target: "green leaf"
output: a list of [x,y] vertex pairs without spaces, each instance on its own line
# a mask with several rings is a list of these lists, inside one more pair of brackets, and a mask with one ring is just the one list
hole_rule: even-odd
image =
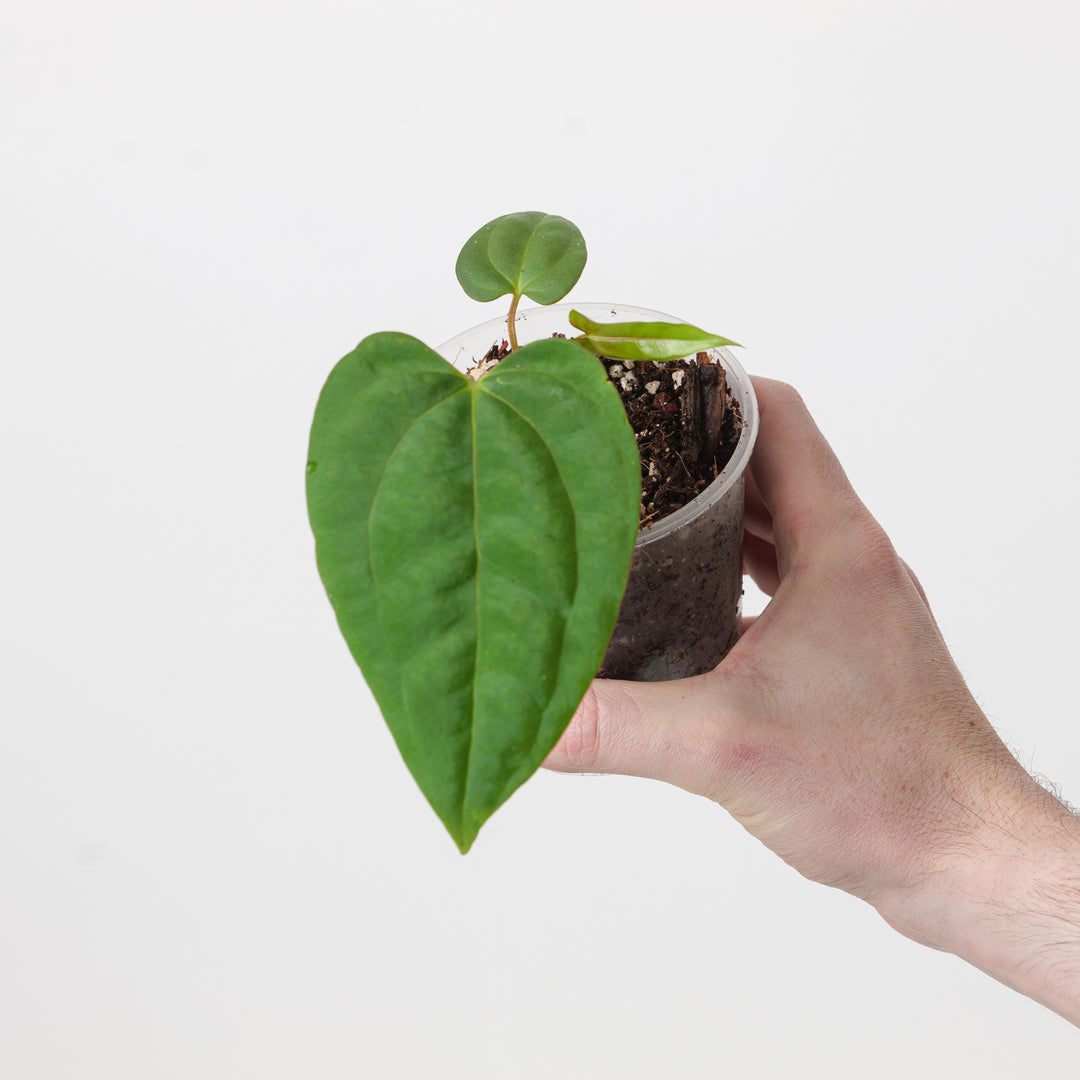
[[565,218],[534,211],[504,215],[483,226],[464,245],[457,260],[456,274],[465,292],[473,299],[486,302],[508,294],[516,298],[524,295],[540,304],[552,304],[563,298],[578,280],[584,267],[587,255],[584,238],[576,226]]
[[624,361],[667,361],[695,355],[699,351],[722,346],[738,347],[738,343],[717,335],[713,335],[687,324],[652,322],[599,323],[574,310],[568,316],[571,325],[583,332],[583,336],[570,339],[596,355]]
[[308,505],[320,573],[346,640],[383,712],[409,769],[462,851],[468,850],[481,825],[539,765],[561,735],[594,676],[614,625],[636,535],[640,492],[637,447],[617,394],[599,366],[566,340],[544,340],[517,350],[477,383],[467,378],[419,341],[397,333],[368,337],[334,368],[320,396],[312,427],[307,478]]

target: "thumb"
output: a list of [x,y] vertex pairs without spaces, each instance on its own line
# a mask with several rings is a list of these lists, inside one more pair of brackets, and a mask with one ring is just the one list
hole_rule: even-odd
[[[715,770],[718,738],[717,715],[722,710],[715,679],[708,675],[678,680],[652,683],[594,679],[565,732],[543,764],[554,771],[606,773],[638,776],[662,780],[701,794],[709,788],[710,765]],[[706,685],[711,689],[706,702]]]

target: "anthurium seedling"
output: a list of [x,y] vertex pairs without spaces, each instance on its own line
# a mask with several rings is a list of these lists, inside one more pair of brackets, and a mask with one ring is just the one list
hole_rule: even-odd
[[462,852],[468,851],[484,821],[539,767],[566,727],[601,662],[615,623],[638,530],[640,479],[637,446],[616,391],[590,352],[623,360],[672,359],[731,342],[688,326],[663,323],[596,323],[575,312],[570,321],[580,337],[543,340],[519,347],[513,321],[522,295],[545,305],[560,301],[579,279],[587,256],[579,229],[562,217],[529,211],[497,218],[470,237],[457,260],[457,275],[468,296],[485,301],[510,295],[509,355],[478,379],[469,378],[416,338],[386,331],[367,337],[335,366],[321,391],[312,425],[307,468],[307,497],[319,571],[346,642],[369,684],[407,766]]
[[[465,292],[474,300],[489,301],[508,295],[512,296],[507,322],[508,338],[511,349],[517,349],[516,314],[522,295],[546,306],[562,300],[579,280],[587,255],[584,238],[575,225],[563,217],[533,211],[504,215],[481,227],[466,243],[457,259],[456,274]],[[583,334],[570,339],[596,355],[623,361],[664,361],[678,359],[711,348],[738,344],[689,325],[662,322],[598,323],[573,310],[568,321]]]

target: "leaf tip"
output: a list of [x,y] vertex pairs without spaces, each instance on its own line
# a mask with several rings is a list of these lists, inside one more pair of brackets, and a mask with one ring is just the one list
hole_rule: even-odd
[[467,831],[463,826],[460,830],[447,828],[461,855],[466,855],[470,850],[479,832],[479,827]]

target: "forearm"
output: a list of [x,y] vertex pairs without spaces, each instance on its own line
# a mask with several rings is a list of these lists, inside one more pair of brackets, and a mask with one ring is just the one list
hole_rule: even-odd
[[1052,1009],[1080,1027],[1080,819],[1026,777],[996,801],[989,800],[979,811],[985,825],[945,858],[920,883],[881,912],[902,931],[964,959],[1001,982]]

